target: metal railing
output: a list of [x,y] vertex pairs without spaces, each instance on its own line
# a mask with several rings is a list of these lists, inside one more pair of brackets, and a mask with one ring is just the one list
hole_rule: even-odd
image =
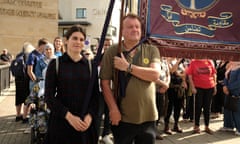
[[0,93],[1,91],[0,95],[4,89],[6,89],[10,88],[10,80],[11,82],[10,77],[11,79],[10,70],[10,65],[8,64],[4,64],[6,65],[0,65]]

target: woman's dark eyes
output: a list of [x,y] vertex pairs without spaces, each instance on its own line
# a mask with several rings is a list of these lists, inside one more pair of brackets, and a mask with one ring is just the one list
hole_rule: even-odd
[[73,37],[73,40],[80,40],[81,42],[86,40],[83,38]]

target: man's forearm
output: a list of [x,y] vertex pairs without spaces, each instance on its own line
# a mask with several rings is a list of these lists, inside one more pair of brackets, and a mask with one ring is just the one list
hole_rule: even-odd
[[104,97],[104,99],[106,103],[108,106],[109,110],[117,109],[118,108],[117,105],[116,101],[112,92],[110,85],[110,81],[108,80],[101,80],[101,84]]
[[154,67],[143,67],[135,65],[132,65],[132,70],[131,74],[143,80],[148,81],[153,81],[153,82],[157,81],[160,75],[159,70],[160,72],[160,68],[156,67],[152,66]]
[[31,72],[28,73],[28,74],[30,78],[32,81],[36,81],[36,76]]

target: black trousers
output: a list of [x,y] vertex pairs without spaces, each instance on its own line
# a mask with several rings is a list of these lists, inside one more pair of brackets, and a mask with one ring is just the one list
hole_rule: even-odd
[[165,115],[165,109],[167,109],[163,106],[167,105],[165,103],[165,93],[162,93],[156,92],[156,101],[158,113],[158,119],[159,121],[160,117]]
[[172,109],[174,112],[174,118],[175,124],[177,124],[179,120],[181,109],[183,105],[183,98],[185,97],[180,97],[179,98],[178,93],[176,88],[169,88],[167,92],[169,93],[167,94],[168,100],[168,104],[167,113],[164,119],[165,124],[169,124],[169,120],[172,113]]
[[140,124],[134,124],[122,122],[120,122],[118,126],[112,126],[112,130],[114,138],[114,144],[133,144],[134,141],[134,144],[155,144],[155,140],[156,134],[155,135],[156,129],[156,125],[155,121],[151,122],[147,122]]
[[198,126],[200,125],[200,116],[203,108],[204,119],[204,122],[205,126],[208,126],[209,124],[210,115],[211,105],[213,94],[214,88],[207,89],[197,88],[196,87],[197,91],[195,98],[195,125]]
[[[111,126],[109,116],[109,110],[106,103],[104,99],[103,93],[101,91],[101,94],[98,100],[99,107],[98,112],[98,116],[96,117],[98,117],[96,121],[97,133],[99,137],[101,135],[102,137],[111,133]],[[101,129],[102,125],[101,127],[102,117],[104,113],[103,128],[102,132],[101,134]]]
[[188,119],[193,120],[193,96],[186,96],[186,110],[184,114],[183,113],[183,117],[184,119]]
[[217,94],[213,97],[212,102],[211,108],[211,112],[218,113],[223,113],[224,102],[225,94],[223,92],[223,85],[218,83],[217,86]]

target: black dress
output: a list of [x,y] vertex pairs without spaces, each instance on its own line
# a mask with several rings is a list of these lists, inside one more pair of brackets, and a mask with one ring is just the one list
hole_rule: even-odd
[[[94,124],[96,119],[98,106],[97,105],[97,99],[99,96],[99,91],[97,73],[96,74],[94,85],[92,91],[92,95],[89,104],[86,105],[86,94],[90,80],[90,70],[88,61],[84,56],[80,61],[74,62],[66,53],[61,57],[59,57],[59,66],[57,74],[56,71],[56,62],[57,61],[53,60],[49,63],[46,75],[45,90],[45,99],[47,104],[51,111],[50,117],[48,125],[48,131],[47,136],[45,142],[47,144],[84,144],[82,143],[91,144],[96,144],[98,139],[95,126]],[[85,114],[90,113],[93,118],[92,124],[88,130],[84,132],[78,132],[69,124],[65,118],[67,111],[69,111],[72,113],[81,117],[87,115]],[[87,107],[87,111],[83,112],[84,103]]]
[[[20,77],[18,76],[15,77],[15,86],[16,90],[15,97],[15,105],[19,105],[25,102],[26,99],[29,95],[30,94],[29,83],[30,78],[29,77],[26,72],[24,75]],[[16,57],[18,57],[24,53],[21,53],[23,52],[19,53]],[[27,54],[26,56],[25,54],[24,59],[24,63],[26,60]],[[27,70],[26,66],[25,68],[25,70],[26,68],[25,73]]]
[[28,97],[30,93],[29,86],[29,77],[15,77],[15,86],[16,90],[15,99],[15,105],[19,105],[25,102],[26,98]]

